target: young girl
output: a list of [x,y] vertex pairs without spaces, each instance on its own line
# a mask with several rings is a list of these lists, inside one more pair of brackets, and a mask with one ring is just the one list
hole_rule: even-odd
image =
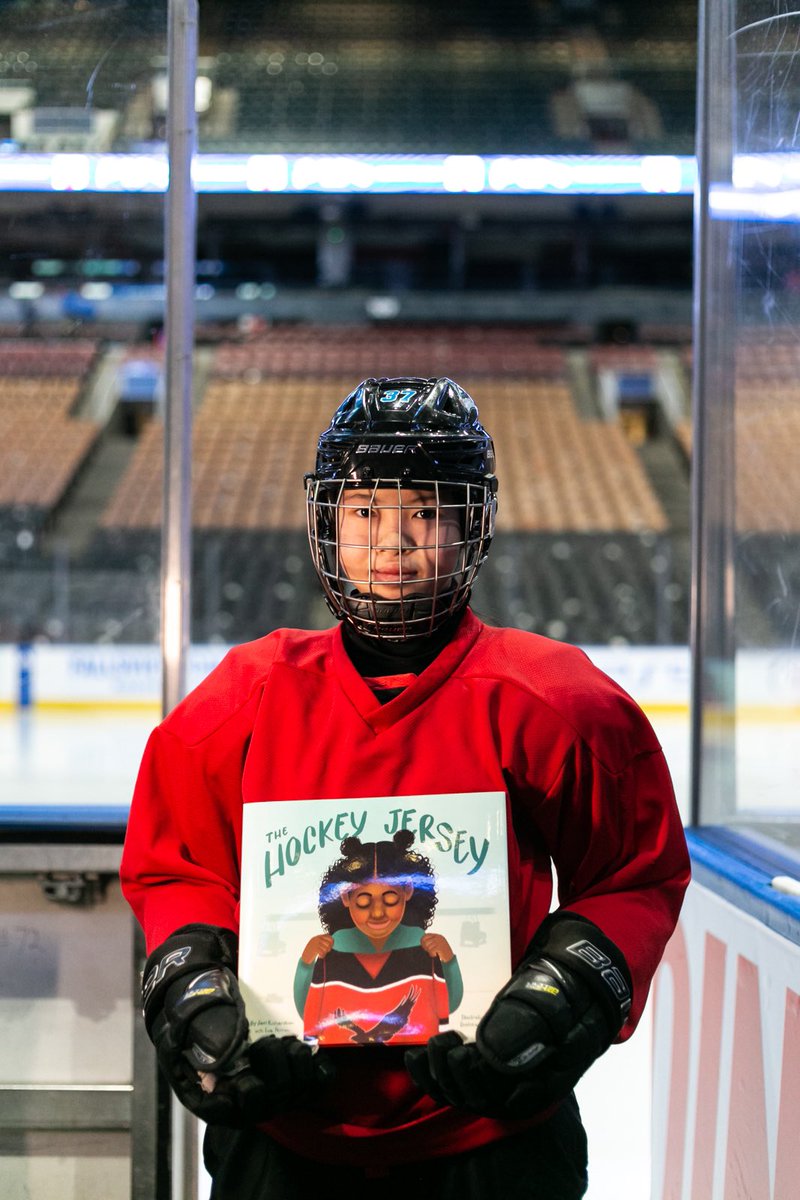
[[428,858],[411,849],[415,836],[410,830],[398,830],[391,841],[363,843],[356,837],[346,838],[341,845],[342,856],[324,874],[320,887],[319,916],[325,932],[310,939],[298,963],[294,985],[295,1006],[303,1018],[305,1038],[327,1045],[425,1042],[441,1030],[462,1000],[463,988],[457,958],[444,935],[425,932],[432,922],[437,900],[433,867]]
[[[291,1200],[323,1189],[328,1200],[378,1185],[384,1198],[483,1200],[493,1195],[539,1200],[579,1200],[587,1186],[585,1137],[571,1088],[612,1041],[630,1036],[644,1008],[650,981],[677,919],[690,868],[685,841],[661,747],[640,708],[577,648],[518,630],[487,627],[468,608],[471,587],[492,542],[497,490],[493,446],[470,396],[450,379],[366,380],[343,402],[319,440],[315,469],[306,481],[309,538],[314,565],[338,627],[320,632],[283,629],[233,651],[165,720],[148,742],[132,804],[121,874],[124,891],[144,928],[150,953],[143,980],[144,1015],[164,1071],[183,1102],[209,1124],[204,1148],[215,1200]],[[314,1048],[296,1037],[247,1039],[247,1020],[236,979],[242,805],[253,802],[381,797],[435,797],[497,791],[506,795],[512,975],[478,1023],[476,1041],[466,1042],[452,1029],[408,1049],[390,1044]],[[361,880],[362,908],[347,897],[375,954],[386,953],[387,907],[371,924],[372,883]],[[557,872],[560,904],[552,913],[552,864]],[[411,902],[403,883],[394,907]],[[443,974],[449,948],[437,943]]]

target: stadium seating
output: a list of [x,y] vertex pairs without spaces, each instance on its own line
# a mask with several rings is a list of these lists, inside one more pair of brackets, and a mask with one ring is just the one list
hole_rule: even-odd
[[80,377],[87,372],[97,353],[97,344],[94,340],[78,338],[68,340],[11,338],[0,342],[0,375],[5,376],[33,378],[52,377]]
[[[800,533],[800,477],[794,467],[792,449],[800,432],[800,347],[791,335],[744,327],[731,367],[735,400],[732,410],[735,443],[735,481],[736,529],[744,535],[773,532]],[[673,431],[687,458],[691,457],[693,438],[692,422],[688,418],[675,425]],[[691,355],[688,349],[685,353],[686,366],[690,365]]]
[[498,518],[499,529],[525,531],[666,530],[666,517],[631,446],[618,425],[601,420],[585,421],[577,415],[566,383],[490,379],[469,384],[487,426],[492,431],[497,447],[498,469],[503,486]]
[[690,564],[688,539],[664,536],[653,532],[601,534],[565,531],[559,534],[499,533],[488,562],[477,582],[474,603],[477,611],[488,620],[584,645],[615,643],[644,644],[680,644],[688,639]]
[[235,87],[237,102],[235,129],[222,139],[201,135],[206,149],[271,150],[333,152],[488,152],[524,153],[547,151],[556,136],[549,113],[549,94],[570,79],[565,65],[552,61],[527,62],[521,48],[498,42],[470,47],[466,54],[461,46],[421,46],[361,41],[349,44],[338,41],[312,52],[290,44],[273,44],[259,56],[240,52],[231,54],[219,76],[220,87]]
[[35,536],[64,495],[96,439],[100,428],[97,423],[71,414],[98,349],[94,341],[47,341],[13,339],[0,343],[0,427],[3,431],[2,466],[0,473],[0,561],[11,561],[20,550],[25,557],[34,546]]
[[[202,74],[211,82],[211,102],[199,119],[200,150],[252,152],[500,153],[595,152],[604,149],[590,135],[562,132],[554,113],[555,98],[599,63],[613,81],[630,85],[658,115],[658,124],[636,144],[635,114],[627,137],[630,151],[691,153],[694,128],[694,55],[696,4],[671,5],[669,22],[655,8],[639,5],[639,11],[599,6],[576,27],[556,6],[504,6],[493,15],[491,6],[460,6],[458,14],[423,3],[314,5],[300,0],[268,6],[208,6],[200,25]],[[37,109],[79,115],[86,110],[88,86],[92,110],[114,113],[112,149],[125,151],[163,137],[163,105],[158,98],[166,48],[166,24],[159,6],[101,6],[65,21],[59,5],[48,21],[46,3],[27,20],[20,5],[0,67],[0,74],[32,86]]]
[[[670,536],[668,521],[636,453],[617,424],[579,414],[570,391],[568,355],[561,345],[544,345],[519,328],[457,326],[434,329],[289,326],[271,328],[248,342],[216,345],[207,386],[196,408],[193,431],[194,621],[203,636],[237,640],[288,620],[319,626],[329,619],[313,585],[306,542],[302,476],[312,468],[314,441],[337,404],[363,375],[414,371],[451,372],[470,390],[496,443],[501,484],[497,544],[480,587],[490,609],[523,626],[597,640],[684,637],[688,607],[688,546]],[[127,471],[102,518],[91,552],[92,562],[127,569],[138,560],[147,572],[157,563],[161,499],[161,428],[155,419],[143,430]]]
[[[718,420],[732,419],[731,434],[735,440],[731,498],[733,524],[730,546],[734,569],[737,642],[740,646],[794,645],[797,631],[797,594],[800,583],[800,485],[791,450],[800,436],[800,349],[791,330],[742,327],[731,367],[734,402],[727,415],[723,405],[714,414]],[[694,440],[692,421],[687,418],[675,424],[672,431],[687,461],[691,459]],[[681,356],[688,371],[693,355],[687,346]]]
[[732,551],[736,589],[735,601],[738,645],[743,646],[796,648],[798,632],[798,609],[797,598],[800,593],[800,534],[796,529],[788,531],[749,531],[745,529],[737,531],[732,540]]
[[[603,419],[574,393],[574,357],[577,352],[589,371],[651,367],[656,353],[650,346],[592,347],[542,340],[542,331],[512,326],[380,326],[279,325],[204,347],[193,426],[193,628],[198,639],[240,640],[287,621],[318,626],[330,620],[313,582],[306,541],[302,477],[313,465],[313,443],[335,407],[359,379],[367,375],[417,371],[452,374],[470,390],[496,443],[501,484],[496,543],[477,595],[489,615],[571,640],[660,640],[685,637],[688,617],[689,560],[686,528],[673,529],[639,455],[616,422]],[[70,604],[70,636],[112,638],[149,640],[157,635],[162,475],[162,428],[155,416],[138,429],[130,458],[86,552],[70,565],[70,588],[82,601]],[[63,499],[59,470],[69,479],[87,454],[97,429],[70,415],[99,350],[95,342],[46,345],[34,339],[16,339],[0,347],[7,370],[3,401],[10,422],[32,446],[49,445],[46,427],[82,430],[85,440],[67,455],[63,437],[57,450],[58,470],[5,472],[7,481],[24,478],[7,513],[25,511],[23,481],[54,507]],[[17,548],[15,566],[28,581],[21,596],[0,606],[0,629],[58,627],[49,572]],[[150,346],[129,348],[127,357],[161,353]],[[109,599],[106,606],[90,600],[102,585]]]
[[[333,326],[275,330],[245,345],[220,345],[215,353],[212,379],[197,413],[194,430],[194,522],[200,528],[302,528],[302,498],[292,487],[310,467],[313,442],[339,400],[366,374],[398,375],[413,370],[439,374],[458,366],[458,378],[472,392],[495,439],[507,499],[500,511],[505,528],[550,530],[567,529],[664,530],[667,521],[634,453],[618,426],[599,420],[583,421],[574,409],[566,380],[566,356],[560,347],[538,345],[519,330],[460,327],[425,332],[386,328],[376,331]],[[155,527],[161,520],[155,426],[142,439],[128,474],[101,524]]]

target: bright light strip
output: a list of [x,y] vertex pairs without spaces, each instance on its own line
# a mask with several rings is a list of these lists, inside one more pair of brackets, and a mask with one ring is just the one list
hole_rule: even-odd
[[50,179],[52,189],[58,191],[84,191],[89,188],[92,172],[92,166],[89,155],[84,154],[54,154],[52,160]]
[[[196,156],[192,173],[198,193],[377,194],[425,193],[429,194],[582,195],[692,194],[696,181],[695,159],[687,156],[495,156],[457,155],[212,154]],[[0,191],[41,192],[164,193],[168,185],[168,165],[164,154],[35,154],[0,152]],[[739,155],[733,160],[731,185],[712,185],[709,198],[710,213],[715,218],[800,221],[800,153],[789,152],[759,155]]]
[[53,154],[21,154],[0,157],[0,190],[43,191],[52,191],[51,177]]
[[156,156],[140,155],[99,155],[95,157],[92,191],[122,193],[161,193],[167,190],[168,179],[168,166],[165,158]]
[[734,218],[782,222],[800,222],[800,188],[788,189],[775,192],[746,191],[724,186],[712,186],[709,195],[709,210],[712,217],[723,219],[730,219]]
[[750,190],[765,189],[769,191],[800,185],[800,154],[793,152],[778,152],[736,156],[733,163],[732,176],[733,186],[738,189]]
[[254,155],[247,158],[245,165],[245,187],[241,190],[253,192],[284,192],[288,190],[289,180],[289,163],[284,155]]
[[[470,155],[198,154],[194,160],[193,175],[198,193],[392,194],[413,193],[448,194],[692,194],[695,181],[695,166],[693,157],[659,156],[486,156]],[[35,154],[0,152],[0,191],[69,191],[123,193],[162,193],[168,186],[168,162],[163,154]]]

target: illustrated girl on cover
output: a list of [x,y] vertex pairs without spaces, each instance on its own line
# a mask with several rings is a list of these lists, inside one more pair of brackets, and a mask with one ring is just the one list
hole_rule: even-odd
[[389,1042],[424,1043],[448,1024],[450,1014],[459,1007],[464,990],[456,956],[444,935],[426,931],[431,924],[437,902],[434,871],[428,858],[411,849],[415,834],[403,828],[389,841],[363,843],[354,836],[341,842],[342,855],[322,877],[318,909],[324,932],[309,939],[295,970],[294,1002],[304,1021],[304,1037],[329,1045],[363,1045]]

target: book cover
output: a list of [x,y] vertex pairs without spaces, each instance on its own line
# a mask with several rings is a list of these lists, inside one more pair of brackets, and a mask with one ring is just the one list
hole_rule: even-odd
[[239,976],[253,1037],[292,1034],[324,1045],[421,1044],[438,1032],[453,1028],[470,1040],[491,1000],[510,975],[510,954],[505,795],[501,792],[254,803],[243,809]]

